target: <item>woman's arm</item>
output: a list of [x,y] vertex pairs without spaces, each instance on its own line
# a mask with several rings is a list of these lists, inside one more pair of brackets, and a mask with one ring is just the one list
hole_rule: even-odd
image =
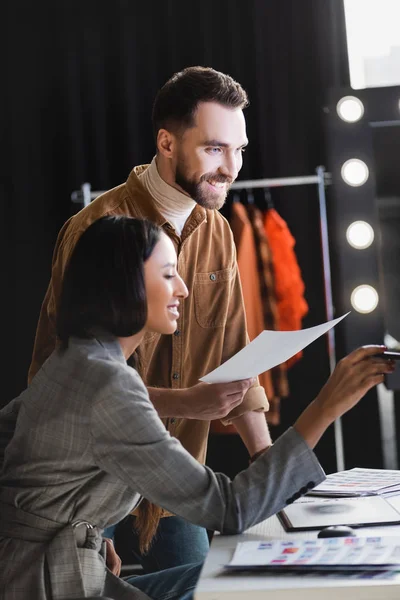
[[341,362],[317,398],[290,429],[274,443],[269,450],[232,480],[223,474],[214,472],[198,463],[165,429],[149,399],[147,392],[137,373],[121,365],[121,370],[107,387],[102,389],[94,403],[92,414],[92,430],[96,463],[100,468],[117,476],[127,485],[154,503],[196,524],[225,533],[238,533],[276,513],[289,503],[323,480],[325,475],[311,448],[333,420],[348,410],[372,387],[382,380],[382,373],[390,371],[388,361],[371,358],[375,354],[383,350],[379,347],[357,350]]

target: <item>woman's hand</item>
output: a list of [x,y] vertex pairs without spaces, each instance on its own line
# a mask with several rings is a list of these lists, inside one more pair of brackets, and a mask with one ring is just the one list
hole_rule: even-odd
[[331,415],[332,421],[339,417],[356,405],[361,398],[374,386],[384,381],[385,374],[393,372],[396,362],[375,356],[382,353],[386,348],[381,346],[365,346],[356,350],[338,362],[337,366],[317,397],[316,401],[326,413]]
[[119,577],[121,570],[121,566],[122,562],[115,550],[114,545],[112,540],[108,538],[103,538],[106,543],[107,547],[106,552],[106,565],[111,572],[118,577]]
[[387,348],[375,345],[362,347],[354,351],[338,362],[337,366],[317,397],[305,410],[293,426],[304,438],[311,448],[315,446],[328,426],[345,413],[356,405],[359,401],[371,388],[384,381],[385,374],[393,372],[395,365],[394,361],[377,357]]

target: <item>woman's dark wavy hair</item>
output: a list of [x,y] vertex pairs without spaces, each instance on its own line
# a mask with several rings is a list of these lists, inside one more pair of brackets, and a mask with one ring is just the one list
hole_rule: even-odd
[[89,338],[94,335],[94,330],[100,328],[118,337],[126,337],[137,333],[144,327],[147,317],[147,305],[144,276],[144,263],[150,256],[161,235],[161,229],[150,221],[120,216],[106,216],[96,221],[87,228],[77,242],[66,268],[57,313],[56,331],[60,341],[66,344],[70,336]]

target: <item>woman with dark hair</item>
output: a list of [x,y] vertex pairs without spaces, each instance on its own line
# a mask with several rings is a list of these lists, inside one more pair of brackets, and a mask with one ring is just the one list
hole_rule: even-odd
[[[119,563],[110,541],[105,552],[101,532],[131,512],[142,496],[193,523],[224,533],[237,533],[265,519],[323,480],[325,476],[312,450],[328,426],[350,408],[394,366],[390,362],[374,356],[383,350],[377,346],[360,348],[341,361],[316,399],[307,407],[296,423],[234,480],[200,465],[165,429],[136,370],[126,364],[146,334],[172,334],[176,329],[180,303],[189,293],[177,272],[176,254],[171,240],[154,224],[126,217],[105,217],[94,222],[79,238],[66,269],[58,310],[57,331],[60,342],[24,392],[0,412],[0,599],[5,600],[31,599],[54,600],[104,595],[116,599],[189,599],[201,565],[174,568],[132,579],[129,583],[117,577]],[[241,384],[245,390],[253,382],[248,379]]]

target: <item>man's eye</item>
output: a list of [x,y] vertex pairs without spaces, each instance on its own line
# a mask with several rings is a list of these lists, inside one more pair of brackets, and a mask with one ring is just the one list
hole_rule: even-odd
[[220,147],[212,147],[207,149],[207,152],[211,154],[218,154],[222,151]]
[[165,275],[166,280],[167,279],[171,279],[175,277],[175,275]]

